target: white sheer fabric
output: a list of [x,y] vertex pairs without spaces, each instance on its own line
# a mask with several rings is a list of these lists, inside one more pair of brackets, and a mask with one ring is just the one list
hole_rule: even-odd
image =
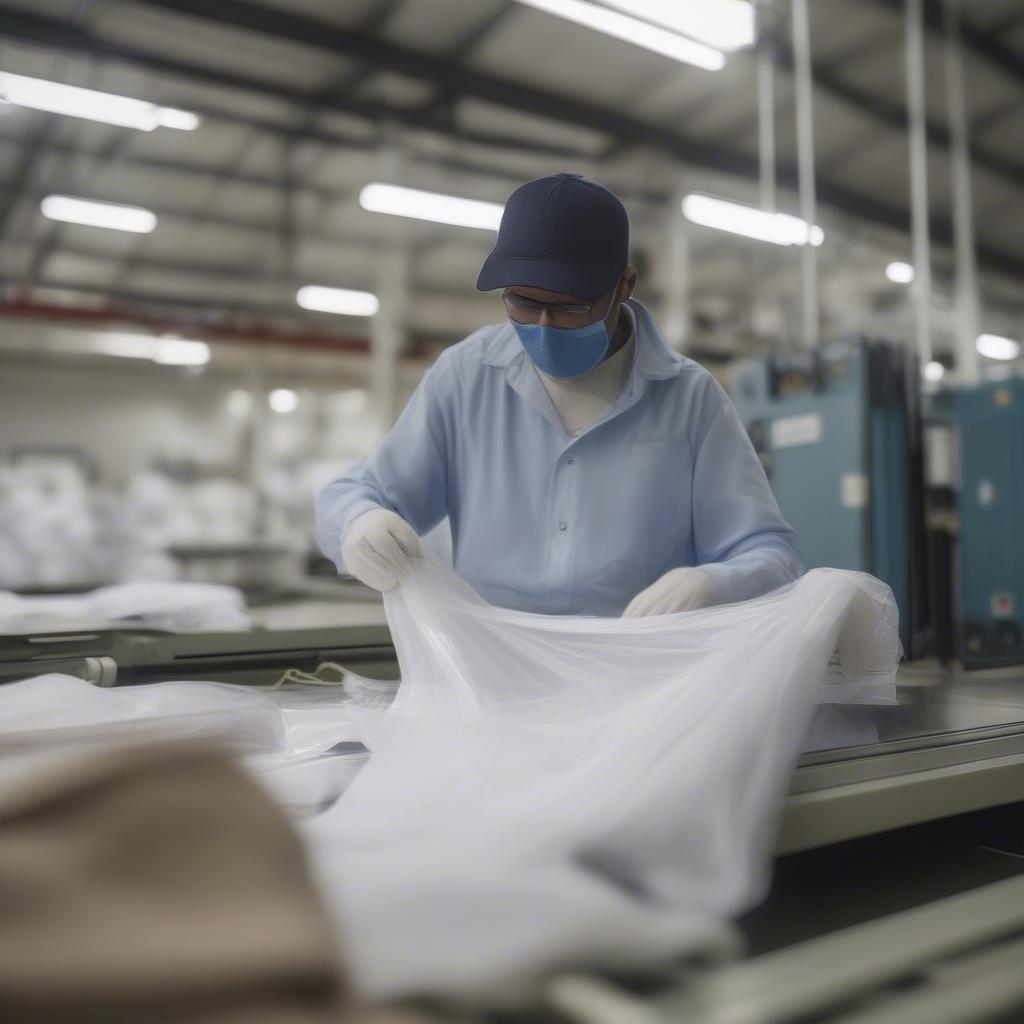
[[786,588],[753,601],[670,616],[631,620],[542,616],[490,607],[451,571],[427,559],[408,581],[385,598],[404,680],[391,708],[358,710],[355,729],[371,751],[370,761],[336,805],[305,825],[315,870],[344,935],[357,983],[373,998],[423,993],[516,998],[554,968],[649,965],[691,947],[722,943],[726,919],[757,902],[765,889],[775,817],[817,702],[892,703],[899,648],[896,608],[888,587],[866,574],[816,569]]
[[26,769],[23,757],[66,752],[78,744],[185,738],[230,742],[283,803],[298,814],[318,814],[302,826],[321,891],[341,930],[354,982],[372,997],[435,994],[502,1000],[523,997],[547,974],[559,968],[646,967],[690,949],[729,948],[728,918],[757,902],[765,889],[776,813],[817,703],[892,703],[899,648],[896,607],[887,586],[865,574],[816,569],[781,591],[741,604],[646,619],[550,617],[491,607],[449,569],[429,558],[385,601],[404,679],[392,704],[389,684],[349,676],[338,689],[312,686],[266,692],[214,683],[176,682],[103,690],[68,676],[47,675],[0,687],[0,776]]

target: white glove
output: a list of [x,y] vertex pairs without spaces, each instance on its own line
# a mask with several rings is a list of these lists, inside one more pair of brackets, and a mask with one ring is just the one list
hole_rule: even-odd
[[418,536],[409,524],[394,512],[384,509],[376,509],[359,515],[352,523],[342,541],[341,552],[345,566],[352,575],[368,586],[379,591],[390,590],[410,574],[416,560],[423,558],[423,550]]
[[638,617],[676,613],[704,607],[713,601],[714,585],[710,576],[698,569],[685,567],[670,570],[636,596],[625,609],[622,617]]

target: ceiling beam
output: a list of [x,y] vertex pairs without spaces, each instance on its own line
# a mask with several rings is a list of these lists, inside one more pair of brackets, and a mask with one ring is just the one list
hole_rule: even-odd
[[[2,243],[10,228],[17,210],[20,192],[31,182],[35,180],[39,160],[46,146],[56,133],[58,118],[33,112],[36,116],[30,123],[27,144],[21,151],[20,157],[11,177],[11,190],[6,201],[0,207],[0,243]],[[81,0],[75,5],[70,17],[72,22],[77,25],[84,21],[92,5],[92,0]]]
[[[257,269],[225,265],[199,267],[185,260],[140,255],[132,260],[131,266],[141,271],[153,271],[167,275],[201,276],[206,280],[231,285],[279,286],[291,291],[309,282],[306,277],[288,276]],[[61,250],[68,255],[94,263],[109,263],[112,270],[120,266],[120,256],[102,250],[77,246],[67,246]],[[432,283],[423,285],[432,297],[446,298],[456,301],[470,297],[480,298],[471,288],[440,288]],[[648,298],[661,297],[661,292],[650,279],[645,279],[643,289]],[[414,276],[411,282],[413,286],[423,283]],[[300,309],[296,308],[292,311],[298,313]]]
[[[507,18],[515,4],[507,3],[476,23],[455,42],[446,52],[447,59],[453,62],[464,64],[466,59]],[[442,108],[456,98],[456,94],[449,88],[441,88],[436,94],[417,109],[420,114],[427,115]]]
[[985,29],[989,34],[1000,35],[1011,32],[1024,23],[1024,8],[1019,7],[1015,10],[1005,14],[996,21],[988,24]]
[[[186,261],[141,255],[132,260],[132,266],[139,270],[169,275],[202,276],[204,280],[226,285],[258,286],[265,295],[264,286],[275,286],[291,293],[309,281],[305,278],[223,265],[200,268]],[[114,272],[120,265],[119,256],[98,250],[76,246],[61,250],[69,255],[96,263],[108,263]],[[440,288],[433,284],[424,284],[413,277],[412,286],[421,285],[432,298],[444,298],[456,302],[479,296],[469,288]],[[208,297],[192,294],[180,301],[195,308],[216,307],[220,304],[231,304],[233,308],[243,297]],[[271,309],[294,318],[309,318],[309,314],[290,302],[286,305],[275,303],[264,306],[254,303],[253,310]],[[89,283],[89,287],[103,293],[109,291],[114,295],[127,293],[144,294],[132,289],[130,282],[122,282],[109,288],[102,284]],[[658,298],[662,294],[646,281],[643,289],[647,298]],[[155,302],[162,293],[148,293],[147,298]],[[178,300],[171,294],[164,301],[177,304]],[[56,285],[77,290],[79,285]],[[313,319],[321,319],[320,315],[312,313]]]
[[[1024,87],[1024,56],[1004,43],[996,30],[981,28],[971,23],[969,19],[961,16],[959,24],[960,39],[964,48],[999,70]],[[945,12],[942,0],[924,0],[923,8],[925,27],[933,32],[945,36]],[[874,0],[875,3],[898,12],[902,15],[905,0]],[[969,4],[961,4],[961,11],[969,10]]]
[[[208,103],[190,104],[189,109],[207,118],[225,121],[258,132],[282,142],[309,143],[338,150],[344,149],[375,153],[383,151],[381,142],[353,138],[340,133],[312,127],[294,128],[269,119],[240,114]],[[263,174],[235,167],[228,170],[220,164],[201,164],[166,156],[154,157],[143,154],[122,155],[118,159],[119,165],[142,170],[219,177],[224,181],[261,187],[280,188],[280,176],[275,174]],[[403,167],[417,166],[433,170],[481,176],[506,183],[510,189],[522,182],[522,175],[500,165],[471,160],[460,156],[437,156],[413,151],[404,155]],[[76,158],[101,159],[101,153],[96,149],[55,140],[51,132],[42,155],[47,153]],[[352,194],[350,190],[341,190],[307,181],[301,184],[301,192],[326,202],[348,199]],[[626,184],[615,189],[625,200],[637,203],[659,203],[665,201],[665,195]],[[11,144],[23,149],[30,143],[30,135],[24,134],[0,135],[0,144]],[[555,148],[537,148],[537,159],[548,160],[569,155],[568,151]],[[47,123],[56,125],[57,119],[48,117]]]
[[[757,178],[757,161],[753,157],[695,139],[614,110],[547,92],[529,85],[458,66],[444,58],[414,51],[349,29],[334,26],[278,8],[271,8],[241,0],[136,0],[140,3],[224,25],[228,25],[338,54],[372,60],[382,68],[425,80],[443,89],[619,137],[669,153],[676,158],[707,169],[751,179]],[[823,201],[852,214],[905,228],[910,218],[905,210],[892,210],[874,199],[822,181],[819,188]],[[786,165],[779,170],[779,182],[793,189],[796,185],[796,167]]]
[[[359,31],[333,26],[277,8],[270,8],[244,0],[137,0],[151,6],[267,34],[364,60],[373,60],[380,66],[429,81],[439,88],[443,97],[469,94],[535,113],[541,110],[570,123],[578,123],[627,138],[645,123],[538,90],[532,87],[465,68],[449,57],[422,54]],[[907,124],[906,108],[846,83],[821,63],[814,67],[815,86],[905,133]],[[1020,188],[1024,189],[1024,166],[973,147],[972,154],[980,165]],[[949,146],[949,134],[945,125],[932,121],[927,126],[929,141],[936,145]],[[774,49],[776,62],[790,74],[794,73],[792,52],[779,40]],[[651,144],[662,148],[673,139],[678,146],[681,137],[672,132],[670,139]],[[724,150],[718,155],[727,160],[730,154]],[[614,125],[609,124],[609,116],[616,118]]]
[[[99,168],[109,169],[131,143],[133,131],[125,128],[114,128],[97,155],[97,160],[89,175],[84,177],[77,174],[70,168],[60,168],[60,180],[66,184],[58,185],[57,191],[87,193],[99,176]],[[37,242],[22,279],[25,286],[31,286],[42,273],[46,263],[57,247],[66,225],[58,221],[47,221],[42,236]],[[40,200],[48,191],[54,191],[52,186],[34,196]],[[22,194],[32,194],[27,190],[22,189]],[[4,185],[5,189],[12,186]]]
[[[202,207],[185,207],[162,200],[145,203],[161,219],[199,227],[212,226],[230,230],[258,233],[269,238],[280,232],[280,218],[256,219],[206,210]],[[119,166],[131,170],[191,174],[207,182],[216,179],[229,183],[236,182],[281,191],[279,175],[237,171],[222,175],[216,167],[202,167],[164,157],[158,158],[135,156],[119,159]],[[88,175],[90,196],[101,201],[118,202],[118,196],[107,193],[98,178],[97,169],[103,167],[105,151],[95,152],[66,143],[53,142],[45,151],[76,161],[84,157],[94,162]],[[369,252],[381,241],[377,236],[362,236],[347,232],[344,237],[306,226],[301,229],[301,240],[335,246],[358,245]],[[650,215],[652,211],[660,211],[668,201],[667,196],[653,191],[624,188],[617,193],[638,213]],[[348,189],[332,189],[296,184],[296,197],[309,197],[324,203],[354,202],[358,186]],[[23,184],[16,195],[38,202],[52,189],[27,188]],[[449,237],[478,237],[475,228],[439,227]],[[13,183],[0,181],[0,207],[12,197]],[[196,264],[196,273],[205,273],[205,264]],[[514,184],[520,183],[518,178],[498,179]],[[482,174],[495,173],[481,167],[478,172]],[[435,160],[426,160],[426,166],[435,167]],[[442,162],[436,166],[451,167],[450,163]]]
[[13,167],[7,183],[7,194],[0,203],[0,244],[7,236],[21,197],[25,189],[33,180],[40,156],[47,150],[55,130],[56,122],[54,118],[41,115],[33,119],[24,138],[19,140],[20,146],[20,154]]
[[[322,95],[324,99],[341,99],[355,94],[363,83],[376,73],[376,69],[371,63],[364,61],[357,61],[354,69],[344,74],[339,81],[331,84]],[[381,4],[376,8],[362,21],[360,26],[363,31],[376,32],[383,28],[402,5],[405,0],[384,0]]]
[[[84,54],[120,61],[143,69],[229,89],[255,93],[278,101],[284,100],[315,114],[340,112],[352,115],[374,125],[391,122],[421,131],[430,129],[451,137],[452,128],[419,115],[414,109],[404,109],[350,96],[326,98],[317,91],[307,91],[202,63],[164,55],[156,51],[139,48],[95,35],[86,28],[55,18],[0,4],[0,37],[73,54]],[[490,132],[459,129],[457,135],[462,140],[477,145],[531,152],[546,156],[580,156],[578,149],[533,143],[529,139]],[[310,138],[346,142],[343,134],[319,130],[303,133]],[[202,115],[203,104],[189,104],[189,108]],[[352,139],[350,145],[366,146],[365,139]],[[225,112],[224,117],[242,121]],[[155,97],[169,103],[167,97]]]
[[[891,38],[891,32],[881,41],[877,37],[823,61],[812,63],[812,75],[815,91],[841,101],[872,119],[884,123],[902,134],[907,132],[907,112],[904,106],[844,81],[835,71],[836,67],[848,65],[852,60]],[[1015,187],[1024,189],[1024,165],[988,151],[974,142],[970,148],[972,162]],[[778,31],[767,31],[762,37],[776,67],[790,75],[794,74],[793,53]],[[744,113],[726,126],[715,131],[712,141],[716,142],[756,128],[757,114]],[[925,123],[928,141],[938,148],[948,149],[951,144],[949,130],[943,122],[930,119]],[[616,140],[602,156],[611,159],[626,148],[620,140]],[[777,118],[792,109],[794,101],[788,98],[776,111]],[[819,170],[835,164],[831,155]],[[685,121],[686,109],[675,118]],[[1006,111],[1000,110],[996,116],[1000,116]]]
[[[95,36],[84,29],[56,19],[0,4],[0,36],[50,48],[118,60],[139,67],[226,88],[251,92],[292,102],[301,108],[314,102],[310,94],[253,77],[163,55]],[[608,118],[624,121],[636,130],[630,133],[631,140],[667,150],[673,155],[704,169],[756,179],[756,160],[742,155],[706,146],[698,141],[685,139],[653,126],[598,108],[588,107],[595,127],[609,132]],[[837,190],[834,196],[836,207],[904,230],[910,218],[906,211],[887,208],[875,201]],[[548,157],[559,155],[584,157],[579,151],[545,145],[534,147],[520,138],[461,132],[460,137],[480,145],[501,146]],[[403,116],[403,112],[348,99],[339,105],[332,101],[321,108],[325,112],[341,110],[371,121]],[[347,140],[342,135],[309,130],[303,136],[311,140],[367,148],[365,140]],[[421,119],[406,113],[418,130],[429,128]],[[266,122],[265,129],[288,133],[288,128]],[[233,119],[243,124],[253,124],[253,118],[240,116]],[[541,106],[542,116],[558,116],[555,112]],[[789,168],[789,185],[795,185],[795,170]],[[818,190],[826,197],[832,194],[826,184]],[[203,105],[190,105],[197,113],[204,113]],[[529,112],[536,115],[539,108],[528,107]],[[548,94],[535,93],[545,102]],[[223,117],[232,118],[230,112],[223,112]],[[571,108],[575,101],[565,100]]]
[[[375,61],[381,67],[429,81],[444,91],[475,96],[495,103],[604,132],[669,153],[678,159],[706,168],[751,179],[759,173],[756,159],[614,111],[460,66],[444,58],[418,52],[357,31],[328,24],[279,8],[270,8],[244,0],[136,0],[147,5],[333,52]],[[823,179],[817,185],[821,202],[861,218],[907,231],[910,213]],[[790,164],[778,167],[777,178],[782,187],[796,189],[796,168]],[[937,239],[948,240],[953,236],[949,222],[937,221]],[[857,90],[841,85],[844,96],[854,103],[864,99]],[[1018,266],[1023,262],[1011,256],[1002,269]],[[900,116],[891,111],[885,115],[893,119]],[[1014,179],[1024,186],[1024,175]]]
[[[222,212],[212,213],[197,209],[177,207],[164,202],[147,202],[146,207],[156,213],[158,218],[198,227],[206,226],[243,232],[251,232],[272,238],[279,232],[279,221],[275,218],[260,220],[226,214]],[[303,230],[304,241],[342,246],[347,245],[357,245],[365,249],[379,244],[377,237],[369,239],[351,234],[343,236],[328,234],[321,230]],[[47,194],[47,190],[37,190],[21,191],[21,196],[30,196],[35,201],[39,201]],[[116,198],[104,195],[91,197],[103,201],[118,202]],[[6,183],[0,183],[0,196],[5,195],[9,187]],[[197,272],[203,273],[203,264],[197,264]]]
[[[908,116],[905,106],[847,82],[833,72],[825,62],[816,62],[812,69],[814,87],[904,134],[908,131]],[[1024,189],[1024,165],[987,151],[972,143],[970,154],[972,162],[1017,188]],[[947,150],[952,144],[947,124],[928,118],[925,125],[927,140],[933,146]],[[791,49],[778,39],[774,48],[776,64],[790,74],[794,72],[793,55]]]
[[[202,165],[165,156],[157,157],[136,154],[119,157],[118,168],[142,173],[179,174],[209,180],[215,179],[228,184],[243,185],[276,190],[279,186],[278,175],[243,170],[236,167],[228,169],[214,165]],[[77,161],[90,160],[100,163],[103,158],[101,152],[65,141],[50,141],[41,151],[41,157],[56,156]],[[305,182],[301,187],[302,194],[323,202],[335,202],[350,199],[353,194],[351,190],[324,187]],[[24,137],[0,137],[0,142],[23,147],[29,143]],[[9,184],[0,184],[0,188],[9,189],[14,188]]]
[[[407,74],[424,76],[443,86],[450,84],[501,104],[619,135],[636,144],[645,145],[700,168],[756,181],[759,168],[755,159],[601,107],[551,95],[534,88],[465,69],[456,69],[438,59],[281,11],[233,0],[207,4],[205,0],[136,0],[165,8],[185,10],[199,17],[222,21],[227,11],[259,26],[256,31],[274,32],[281,37],[322,47],[344,49],[373,44],[364,56],[374,60],[384,54],[390,62],[400,64]],[[306,93],[218,68],[166,56],[96,36],[67,22],[0,5],[0,34],[44,46],[107,57],[157,71],[306,104],[310,100]],[[909,212],[822,179],[817,189],[822,203],[856,217],[904,232],[909,224]],[[990,247],[979,246],[979,262],[991,270],[1022,276],[1024,260]],[[931,225],[935,240],[948,244],[952,236],[950,221],[936,217]],[[796,171],[792,165],[779,167],[778,179],[783,188],[796,189]],[[387,108],[387,114],[369,112],[365,105],[353,107],[347,102],[340,109],[367,117],[400,116],[401,112]],[[505,140],[508,145],[522,148],[518,140]]]
[[[275,220],[259,220],[229,215],[222,212],[212,213],[177,207],[162,202],[148,205],[160,219],[202,227],[214,227],[243,232],[249,232],[273,239],[279,231],[279,223]],[[992,270],[1018,277],[1024,277],[1024,261],[1001,251],[979,244],[978,251],[979,262]],[[328,234],[322,230],[303,227],[301,231],[303,241],[342,247],[357,245],[371,252],[379,243],[379,239],[348,235],[343,236]],[[949,221],[932,218],[932,229],[936,242],[949,245],[953,236]],[[45,191],[32,190],[28,193],[37,202],[44,196]],[[9,187],[0,182],[0,202]],[[206,269],[203,264],[197,264],[196,273],[205,273]],[[647,195],[645,198],[657,201],[660,197]],[[97,199],[115,198],[101,195]]]
[[[318,91],[315,98],[318,106],[307,108],[297,127],[290,127],[288,138],[282,142],[282,153],[288,153],[281,158],[287,166],[289,177],[297,177],[299,172],[294,156],[296,143],[303,141],[306,132],[314,127],[321,106],[334,104],[356,94],[363,83],[374,74],[374,69],[369,64],[356,62],[355,67],[335,76]],[[405,0],[383,0],[360,23],[363,30],[375,32],[382,29],[403,4]],[[318,159],[323,159],[323,151],[307,161],[301,172],[308,175],[316,166]]]

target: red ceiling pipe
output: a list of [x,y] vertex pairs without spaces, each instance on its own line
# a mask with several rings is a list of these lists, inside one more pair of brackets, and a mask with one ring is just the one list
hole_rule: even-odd
[[126,322],[150,329],[156,333],[178,333],[185,337],[192,336],[219,342],[288,346],[313,350],[368,354],[371,348],[368,339],[304,332],[290,332],[277,328],[265,326],[240,327],[201,325],[145,316],[109,305],[97,308],[73,307],[22,300],[0,302],[0,317],[27,319],[62,320],[88,324],[92,326],[102,325],[116,329]]

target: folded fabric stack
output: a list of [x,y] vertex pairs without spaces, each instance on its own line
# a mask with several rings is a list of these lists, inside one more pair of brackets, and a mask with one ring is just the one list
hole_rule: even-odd
[[52,629],[107,625],[134,625],[139,627],[176,632],[245,630],[252,627],[241,590],[230,586],[171,581],[124,583],[100,588],[87,593],[33,597],[0,591],[0,633],[19,633]]

